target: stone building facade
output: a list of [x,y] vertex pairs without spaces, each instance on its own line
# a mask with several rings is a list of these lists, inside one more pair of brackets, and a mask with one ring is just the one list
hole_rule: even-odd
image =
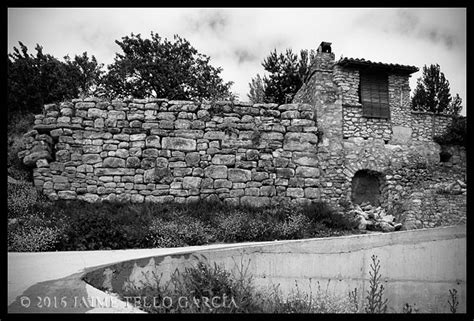
[[[323,200],[337,206],[345,201],[361,202],[369,190],[371,195],[367,200],[388,209],[435,173],[446,171],[446,178],[465,180],[465,151],[457,149],[452,160],[440,163],[441,147],[433,141],[433,136],[444,132],[452,119],[448,116],[412,112],[410,105],[410,91],[408,80],[417,67],[377,63],[356,59],[343,59],[336,62],[329,43],[322,43],[312,65],[311,76],[296,95],[292,104],[257,104],[225,101],[213,102],[173,101],[162,99],[135,99],[106,101],[95,98],[77,99],[59,104],[45,105],[43,114],[35,116],[35,129],[25,135],[26,149],[18,155],[25,163],[34,167],[34,185],[52,199],[80,199],[93,202],[103,200],[141,202],[189,202],[205,199],[221,200],[230,204],[258,206],[291,202],[299,204]],[[360,82],[367,69],[386,76],[386,106],[384,117],[366,117]]]

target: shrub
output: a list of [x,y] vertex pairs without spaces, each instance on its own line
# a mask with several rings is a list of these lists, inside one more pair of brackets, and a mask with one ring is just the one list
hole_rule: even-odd
[[32,178],[30,169],[22,163],[22,162],[18,157],[18,152],[24,149],[23,134],[32,128],[34,121],[34,114],[15,114],[13,115],[9,115],[8,130],[7,166],[8,175],[19,180],[26,180],[31,181]]
[[[252,300],[253,293],[252,278],[243,272],[237,277],[215,263],[211,265],[205,261],[199,260],[196,264],[185,268],[183,272],[175,271],[171,276],[170,280],[164,284],[161,281],[161,277],[156,277],[147,284],[142,288],[133,287],[126,290],[123,295],[125,297],[151,297],[156,298],[158,302],[165,302],[165,297],[170,304],[141,306],[145,311],[153,313],[167,313],[171,312],[186,313],[218,313],[241,312],[251,312],[257,309]],[[212,304],[212,298],[219,297],[217,304]]]
[[434,141],[441,145],[455,145],[466,146],[467,128],[467,117],[455,117],[450,125],[444,134],[433,137]]
[[146,211],[141,211],[141,206],[128,203],[113,203],[109,202],[95,203],[90,203],[79,201],[57,201],[56,206],[64,212],[69,224],[64,232],[64,236],[60,248],[62,250],[95,250],[137,248],[143,247],[146,242],[147,229],[142,227],[150,225],[151,218]]
[[28,206],[25,212],[18,216],[9,220],[8,231],[8,251],[26,252],[47,251],[56,249],[56,247],[61,240],[62,232],[66,223],[59,218],[60,214],[52,211],[53,205],[40,196],[37,202]]
[[315,202],[308,205],[303,206],[301,210],[302,214],[309,218],[311,222],[315,223],[317,222],[325,225],[326,227],[340,229],[351,230],[353,226],[353,222],[347,217],[337,212],[326,203],[322,202]]
[[36,202],[38,198],[38,194],[35,187],[31,183],[24,181],[20,181],[17,183],[8,183],[7,188],[7,206],[8,214],[7,212],[9,218],[15,218],[31,214],[31,208]]
[[174,220],[165,220],[162,218],[158,217],[153,219],[149,228],[149,231],[146,237],[147,245],[151,247],[170,247],[189,246],[206,244],[213,240],[212,229],[197,219],[190,217],[185,217],[177,218]]
[[9,226],[8,235],[8,251],[21,252],[37,252],[54,250],[57,244],[60,241],[61,231],[60,227],[36,226],[26,225],[28,226],[21,226],[13,227]]
[[[199,260],[194,265],[185,268],[183,272],[175,271],[168,282],[162,282],[161,278],[154,275],[153,279],[140,287],[134,286],[121,293],[123,297],[138,297],[157,298],[157,302],[162,304],[153,305],[149,304],[142,304],[138,306],[147,312],[156,313],[301,313],[348,313],[354,311],[348,298],[343,298],[322,290],[318,282],[318,289],[316,293],[300,291],[296,282],[296,291],[292,291],[288,296],[283,296],[277,285],[266,289],[261,289],[254,286],[253,277],[249,272],[250,259],[246,266],[242,259],[239,265],[234,261],[236,265],[232,273],[216,263],[212,265],[205,260]],[[212,305],[212,297],[224,298],[228,299],[218,301],[220,306]]]
[[151,247],[175,247],[186,246],[185,242],[181,239],[180,234],[181,229],[178,222],[172,221],[166,221],[161,218],[156,218],[152,220],[146,239],[147,244]]
[[275,227],[275,233],[278,239],[294,239],[308,237],[309,235],[310,220],[306,216],[302,214],[294,214],[289,216],[287,220],[278,223]]
[[245,240],[246,236],[246,231],[248,220],[248,218],[244,211],[238,210],[225,213],[221,213],[217,219],[217,238],[224,242],[239,242]]

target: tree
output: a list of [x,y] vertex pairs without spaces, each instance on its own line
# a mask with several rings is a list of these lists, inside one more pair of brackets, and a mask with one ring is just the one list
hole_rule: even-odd
[[462,109],[462,100],[458,93],[456,96],[452,98],[451,102],[448,109],[448,114],[456,115],[460,115],[459,114]]
[[458,114],[462,108],[461,104],[462,102],[458,94],[452,102],[450,91],[449,81],[445,78],[444,73],[440,71],[440,67],[438,64],[434,65],[433,64],[428,67],[425,65],[423,68],[423,74],[417,81],[417,85],[414,91],[412,99],[412,108],[415,110],[437,113],[444,113],[456,115]]
[[68,71],[65,64],[48,54],[43,54],[43,48],[39,45],[36,46],[36,57],[28,53],[28,49],[23,43],[19,42],[20,49],[14,47],[13,53],[8,55],[8,113],[40,112],[43,105],[67,98],[74,98],[77,94],[77,90],[68,76]]
[[[281,104],[291,102],[294,96],[301,87],[308,79],[310,75],[310,67],[315,55],[315,51],[301,50],[299,56],[290,49],[287,49],[285,53],[277,53],[276,48],[264,60],[262,64],[265,70],[269,73],[268,77],[264,76],[263,80],[264,102],[272,102]],[[250,84],[251,90],[257,90],[258,78]],[[252,99],[253,96],[252,91],[248,97]]]
[[253,77],[250,84],[249,82],[250,91],[248,95],[247,95],[251,102],[254,103],[261,103],[265,102],[265,85],[263,80],[259,74],[254,78]]
[[73,78],[76,85],[79,89],[80,94],[88,96],[93,96],[98,95],[101,88],[102,83],[102,79],[104,75],[104,71],[102,69],[104,65],[103,64],[99,64],[94,56],[89,57],[86,52],[79,56],[77,54],[72,61],[69,56],[64,56],[68,70],[69,75]]
[[44,54],[41,46],[37,44],[35,48],[36,55],[28,54],[28,48],[21,42],[19,42],[20,48],[14,47],[12,53],[8,54],[8,73],[7,77],[8,95],[8,107],[9,117],[18,114],[22,115],[26,113],[40,113],[44,104],[58,102],[64,100],[78,97],[80,92],[90,93],[90,89],[100,82],[100,66],[93,55],[90,59],[85,52],[82,56],[76,56],[72,62],[67,55],[65,58],[65,62],[61,61],[49,54]]
[[224,83],[220,75],[222,68],[215,68],[209,64],[210,58],[200,53],[186,40],[175,35],[174,42],[164,39],[152,32],[151,39],[142,39],[140,34],[122,37],[122,41],[115,41],[124,53],[117,53],[113,64],[108,66],[108,73],[104,80],[106,89],[110,94],[120,97],[130,96],[135,97],[155,97],[173,99],[191,99],[204,98],[208,99],[215,98],[223,99],[231,96],[229,90],[231,82]]

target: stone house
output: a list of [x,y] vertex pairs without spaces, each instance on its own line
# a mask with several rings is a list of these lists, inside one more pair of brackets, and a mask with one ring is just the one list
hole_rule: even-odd
[[[439,145],[433,141],[433,136],[443,134],[452,120],[452,116],[420,112],[411,110],[409,77],[419,69],[414,66],[375,62],[362,59],[343,58],[336,62],[331,47],[331,43],[321,42],[311,69],[312,76],[297,93],[293,102],[311,104],[315,109],[318,129],[323,133],[317,154],[326,168],[321,177],[323,194],[334,201],[339,198],[358,203],[366,201],[388,207],[421,181],[430,179],[431,173],[446,165],[453,169],[450,160],[440,158],[441,149]],[[465,150],[457,150],[454,165],[455,177],[464,179],[465,171]]]

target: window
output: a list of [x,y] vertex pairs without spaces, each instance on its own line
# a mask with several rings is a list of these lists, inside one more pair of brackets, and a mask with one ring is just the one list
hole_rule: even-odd
[[388,97],[388,78],[387,74],[362,71],[360,73],[360,88],[359,86],[360,101],[363,107],[363,117],[386,118],[390,118],[389,102]]

